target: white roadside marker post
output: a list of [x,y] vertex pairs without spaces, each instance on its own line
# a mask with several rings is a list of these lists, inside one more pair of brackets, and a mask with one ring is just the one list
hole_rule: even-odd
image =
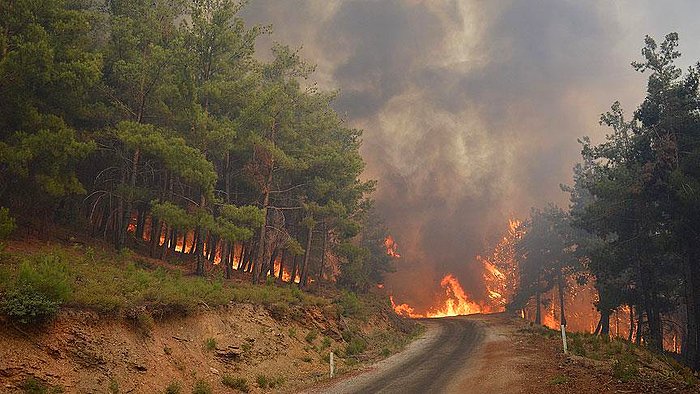
[[330,367],[330,378],[333,378],[334,376],[334,355],[332,351],[331,350],[329,359]]
[[566,332],[566,327],[563,323],[561,326],[561,331],[563,346],[563,350],[564,354],[568,354],[568,350]]

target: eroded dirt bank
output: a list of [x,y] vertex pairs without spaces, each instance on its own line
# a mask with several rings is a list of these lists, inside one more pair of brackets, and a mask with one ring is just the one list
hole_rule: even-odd
[[[23,392],[22,384],[31,378],[69,393],[100,393],[117,391],[121,393],[163,393],[169,385],[179,385],[182,393],[190,393],[197,381],[207,382],[215,392],[236,392],[222,384],[223,375],[245,379],[251,392],[263,392],[257,383],[261,375],[275,386],[266,391],[294,392],[326,377],[328,370],[328,354],[332,348],[340,357],[336,357],[338,372],[345,373],[362,364],[382,357],[400,336],[389,316],[378,314],[359,321],[330,316],[320,308],[309,308],[290,316],[273,316],[264,305],[232,304],[227,307],[201,311],[191,317],[166,319],[144,327],[128,319],[107,318],[85,311],[66,311],[44,328],[31,331],[0,322],[0,392]],[[348,330],[360,330],[368,344],[366,351],[359,355],[348,354]],[[394,333],[391,339],[386,333]]]

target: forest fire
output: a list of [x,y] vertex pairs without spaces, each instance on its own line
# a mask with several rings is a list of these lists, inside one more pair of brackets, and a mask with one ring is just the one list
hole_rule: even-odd
[[397,252],[398,246],[393,237],[389,234],[384,241],[384,245],[385,245],[387,251],[387,255],[388,255],[395,258],[399,258],[402,256]]
[[[468,295],[456,277],[450,273],[443,277],[440,284],[444,291],[444,296],[434,302],[434,306],[424,313],[417,312],[415,308],[405,303],[397,304],[391,296],[392,305],[397,314],[408,317],[417,318],[432,318],[483,313],[493,313],[503,311],[509,299],[513,294],[518,280],[517,265],[515,261],[515,243],[522,235],[521,220],[510,219],[505,234],[487,257],[477,256],[477,260],[482,264],[483,272],[482,276],[486,288],[487,300],[477,301]],[[387,248],[387,252],[389,255],[391,249]]]

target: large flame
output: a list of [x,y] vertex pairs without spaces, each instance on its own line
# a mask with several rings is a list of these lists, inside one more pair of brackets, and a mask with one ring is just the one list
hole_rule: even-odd
[[384,241],[384,243],[388,255],[395,258],[399,258],[401,257],[399,253],[397,252],[398,246],[398,245],[395,241],[391,235],[388,235]]
[[[487,257],[477,256],[477,260],[482,263],[482,273],[488,299],[480,302],[476,301],[467,294],[458,280],[452,273],[448,274],[443,277],[440,284],[444,291],[444,296],[436,300],[433,307],[422,314],[406,303],[396,304],[392,296],[390,297],[392,305],[397,314],[407,317],[416,318],[430,318],[473,314],[478,313],[490,313],[503,311],[510,297],[514,294],[518,281],[518,276],[517,264],[515,260],[515,243],[523,234],[521,221],[514,219],[508,221],[508,228],[505,234]],[[390,251],[396,251],[389,245],[395,245],[389,236],[385,242],[388,254],[393,255]]]
[[444,290],[445,298],[440,301],[439,305],[424,313],[417,313],[414,308],[407,304],[396,304],[392,295],[390,298],[393,308],[397,314],[407,317],[414,318],[434,318],[492,312],[488,305],[481,305],[475,302],[470,299],[457,279],[451,274],[447,274],[441,281],[440,285]]

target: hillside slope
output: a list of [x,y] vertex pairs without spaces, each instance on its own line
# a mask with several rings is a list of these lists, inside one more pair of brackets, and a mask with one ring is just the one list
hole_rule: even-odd
[[253,286],[238,282],[184,276],[167,267],[150,268],[133,262],[139,258],[72,245],[29,245],[25,243],[11,245],[1,256],[0,295],[7,297],[24,269],[41,278],[46,261],[61,268],[70,291],[56,316],[43,322],[22,324],[6,314],[0,316],[0,392],[66,392],[175,393],[210,388],[215,392],[233,392],[247,388],[249,392],[276,391],[294,391],[327,377],[329,352],[335,352],[337,370],[341,374],[400,350],[417,330],[415,323],[397,318],[385,300],[377,295],[356,296],[326,288],[314,295],[272,283],[265,286]]

